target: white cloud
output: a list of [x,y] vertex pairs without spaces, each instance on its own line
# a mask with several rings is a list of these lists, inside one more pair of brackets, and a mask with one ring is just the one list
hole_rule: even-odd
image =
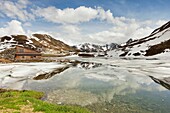
[[22,27],[22,23],[16,20],[12,20],[11,22],[8,22],[6,26],[1,28],[0,29],[0,36],[13,35],[21,34],[25,34],[25,32],[23,28]]
[[[63,41],[68,44],[75,45],[73,44],[78,44],[87,42],[92,43],[99,44],[114,43],[123,43],[127,41],[127,40],[131,38],[135,39],[138,38],[142,38],[150,34],[153,30],[153,28],[151,27],[151,23],[153,22],[145,21],[147,22],[142,21],[139,22],[134,20],[129,22],[129,23],[118,24],[113,26],[111,26],[100,31],[93,32],[89,33],[85,31],[85,30],[81,24],[75,25],[77,24],[66,24],[50,28],[48,28],[48,30],[37,29],[37,31],[32,31],[28,30],[26,33],[22,27],[22,26],[21,22],[14,20],[10,22],[5,26],[6,27],[0,28],[0,36],[4,35],[19,34],[29,34],[30,37],[32,33],[43,33],[48,34],[59,40]],[[93,25],[85,26],[88,27],[90,31],[90,29],[94,29],[94,28],[99,25]],[[27,23],[25,23],[24,25],[25,27]]]
[[[135,32],[131,34],[130,37],[130,38],[134,39],[138,39],[143,38],[149,35],[153,30],[153,28],[149,27],[140,27],[138,28],[134,31]],[[126,39],[126,41],[127,41],[127,40]]]
[[69,8],[63,9],[63,10],[55,8],[55,7],[39,8],[38,9],[34,11],[35,15],[45,18],[48,21],[56,23],[76,23],[90,21],[92,19],[96,18],[96,16],[98,12],[96,10],[89,7],[89,8],[87,7],[81,6],[75,9],[71,8]]
[[14,19],[18,19],[24,21],[31,19],[34,19],[34,15],[30,13],[25,9],[29,3],[29,1],[27,0],[19,0],[18,2],[14,2],[7,0],[2,0],[0,3],[0,12],[6,16]]
[[[134,20],[132,21],[127,22],[129,23],[121,22],[124,24],[118,24],[111,27],[106,28],[106,29],[101,31],[97,31],[94,33],[83,33],[85,32],[82,26],[70,25],[64,25],[60,26],[57,34],[53,34],[54,36],[62,38],[66,43],[73,44],[85,43],[86,42],[98,44],[115,43],[123,43],[127,41],[127,40],[131,38],[136,39],[142,38],[150,34],[153,30],[153,29],[151,26],[151,22],[147,21],[145,21],[139,22]],[[89,29],[94,29],[92,28],[96,26],[89,26]],[[126,21],[126,18],[125,19]]]
[[62,25],[58,27],[57,30],[59,32],[55,33],[57,32],[50,32],[50,34],[51,34],[56,38],[61,40],[68,44],[72,44],[70,45],[74,44],[77,44],[83,42],[81,41],[86,41],[83,39],[84,35],[83,37],[83,33],[81,29],[81,28],[76,25]]
[[103,8],[99,7],[94,8],[82,6],[75,8],[76,9],[71,8],[67,8],[62,10],[51,6],[52,7],[42,8],[38,7],[36,10],[32,10],[36,16],[41,17],[50,22],[56,23],[69,24],[74,24],[84,22],[89,22],[91,20],[97,19],[99,20],[106,21],[110,23],[119,24],[123,24],[122,20],[123,21],[130,21],[124,18],[126,17],[113,17],[113,15],[110,10],[105,11]]
[[126,42],[127,40],[131,38],[134,39],[139,39],[144,37],[150,34],[153,30],[153,28],[149,27],[149,24],[148,27],[142,25],[145,23],[141,22],[143,23],[140,22],[135,21],[128,23],[124,23],[123,27],[121,23],[121,25],[118,25],[106,30],[106,31],[99,32],[94,34],[91,34],[90,37],[92,39],[96,39],[96,42],[103,43],[109,43],[111,42],[120,43],[118,44]]
[[58,27],[60,31],[61,32],[65,34],[80,34],[81,29],[77,26],[75,25],[63,25],[59,27]]
[[[30,4],[32,3],[28,1],[30,0],[18,0],[18,4],[22,5],[25,9],[29,3]],[[20,5],[20,7],[21,7],[21,6]]]
[[[76,9],[72,8],[61,9],[51,6],[52,7],[43,8],[39,7],[36,9],[32,9],[32,13],[34,13],[34,16],[26,10],[29,4],[32,4],[27,0],[18,0],[17,2],[13,2],[8,0],[3,0],[0,4],[0,17],[3,17],[5,15],[11,18],[19,19],[23,21],[26,21],[23,25],[24,27],[27,26],[36,27],[37,27],[37,31],[41,31],[45,33],[52,34],[54,37],[63,41],[70,44],[75,44],[89,42],[93,43],[104,44],[113,42],[118,43],[122,43],[126,41],[130,38],[134,38],[135,39],[144,37],[148,35],[153,31],[153,27],[162,25],[167,21],[161,20],[154,22],[149,20],[147,21],[138,21],[134,19],[130,19],[125,17],[115,17],[110,10],[107,10],[107,11],[100,7],[96,7],[94,8],[82,6],[75,8]],[[14,20],[10,22],[9,22],[6,27],[0,28],[0,35],[19,34],[25,34],[25,32],[22,27],[21,22]],[[60,26],[55,26],[59,24],[55,24],[51,26],[53,27],[47,28],[41,29],[42,25],[41,27],[34,26],[29,22],[26,20],[33,19],[35,15],[38,19],[40,17],[44,19],[49,22],[58,23],[60,23]],[[88,23],[88,25],[86,29],[82,28],[84,27],[82,23],[84,23],[84,22]],[[94,29],[98,27],[99,26],[104,28],[100,29]],[[90,23],[96,23],[91,26],[88,22],[90,21]],[[93,32],[88,33],[91,29]],[[96,21],[92,21],[90,20],[94,20]],[[31,31],[31,28],[30,30],[27,31]]]
[[99,7],[96,9],[98,13],[98,18],[101,20],[106,20],[110,22],[113,20],[113,15],[110,11],[110,10],[105,11],[103,8]]
[[91,40],[93,43],[102,44],[113,43],[111,42],[115,43],[113,42],[118,43],[119,43],[118,40],[124,38],[124,34],[118,32],[110,31],[108,30],[109,31],[105,30],[107,31],[104,31],[92,34],[87,35],[87,39],[88,37],[90,42]]
[[159,27],[168,22],[167,20],[158,20],[156,23],[157,26]]
[[24,26],[28,26],[29,27],[33,25],[29,22],[26,22],[22,25]]

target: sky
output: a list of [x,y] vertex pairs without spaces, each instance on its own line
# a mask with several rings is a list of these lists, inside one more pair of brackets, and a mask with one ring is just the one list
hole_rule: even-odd
[[39,33],[48,34],[57,39],[63,41],[68,44],[73,45],[83,43],[93,43],[97,44],[116,43],[120,44],[125,42],[131,38],[136,39],[144,37],[150,34],[153,30],[169,21],[170,15],[169,16],[170,6],[170,0],[1,0],[0,5],[0,36],[11,35],[23,34],[31,37],[31,34],[35,33]]

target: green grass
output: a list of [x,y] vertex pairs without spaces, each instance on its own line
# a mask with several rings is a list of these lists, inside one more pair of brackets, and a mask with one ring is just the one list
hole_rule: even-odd
[[38,111],[46,113],[90,113],[87,109],[77,106],[59,105],[52,104],[45,102],[39,99],[42,98],[43,94],[42,92],[30,91],[5,91],[1,92],[0,90],[0,113],[1,111],[2,110],[9,109],[13,111],[15,113],[20,112],[21,108],[21,107],[29,105],[30,106],[33,108],[33,112],[37,112]]

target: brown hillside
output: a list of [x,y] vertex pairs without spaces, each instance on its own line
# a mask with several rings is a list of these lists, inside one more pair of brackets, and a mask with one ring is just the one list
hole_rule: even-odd
[[161,42],[161,43],[150,47],[146,52],[145,56],[150,56],[158,54],[164,52],[165,49],[170,49],[170,39],[164,42]]

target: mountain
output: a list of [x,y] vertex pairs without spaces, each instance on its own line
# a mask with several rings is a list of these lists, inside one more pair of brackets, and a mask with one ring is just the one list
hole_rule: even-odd
[[148,56],[159,55],[167,53],[170,53],[170,21],[160,27],[156,29],[148,36],[140,39],[134,40],[130,39],[122,46],[120,48],[123,53],[120,54],[120,56]]
[[101,45],[92,44],[88,43],[83,43],[85,44],[81,44],[77,46],[74,46],[74,48],[76,48],[80,50],[82,52],[100,52],[114,50],[116,47],[117,49],[119,45],[115,43],[108,44],[104,45],[101,46]]
[[1,52],[7,49],[13,48],[17,46],[21,46],[25,47],[42,52],[43,53],[49,54],[53,54],[65,52],[75,51],[75,49],[70,46],[59,40],[54,39],[54,38],[49,35],[45,34],[34,34],[30,37],[23,35],[16,35],[6,36],[0,37],[0,52]]

